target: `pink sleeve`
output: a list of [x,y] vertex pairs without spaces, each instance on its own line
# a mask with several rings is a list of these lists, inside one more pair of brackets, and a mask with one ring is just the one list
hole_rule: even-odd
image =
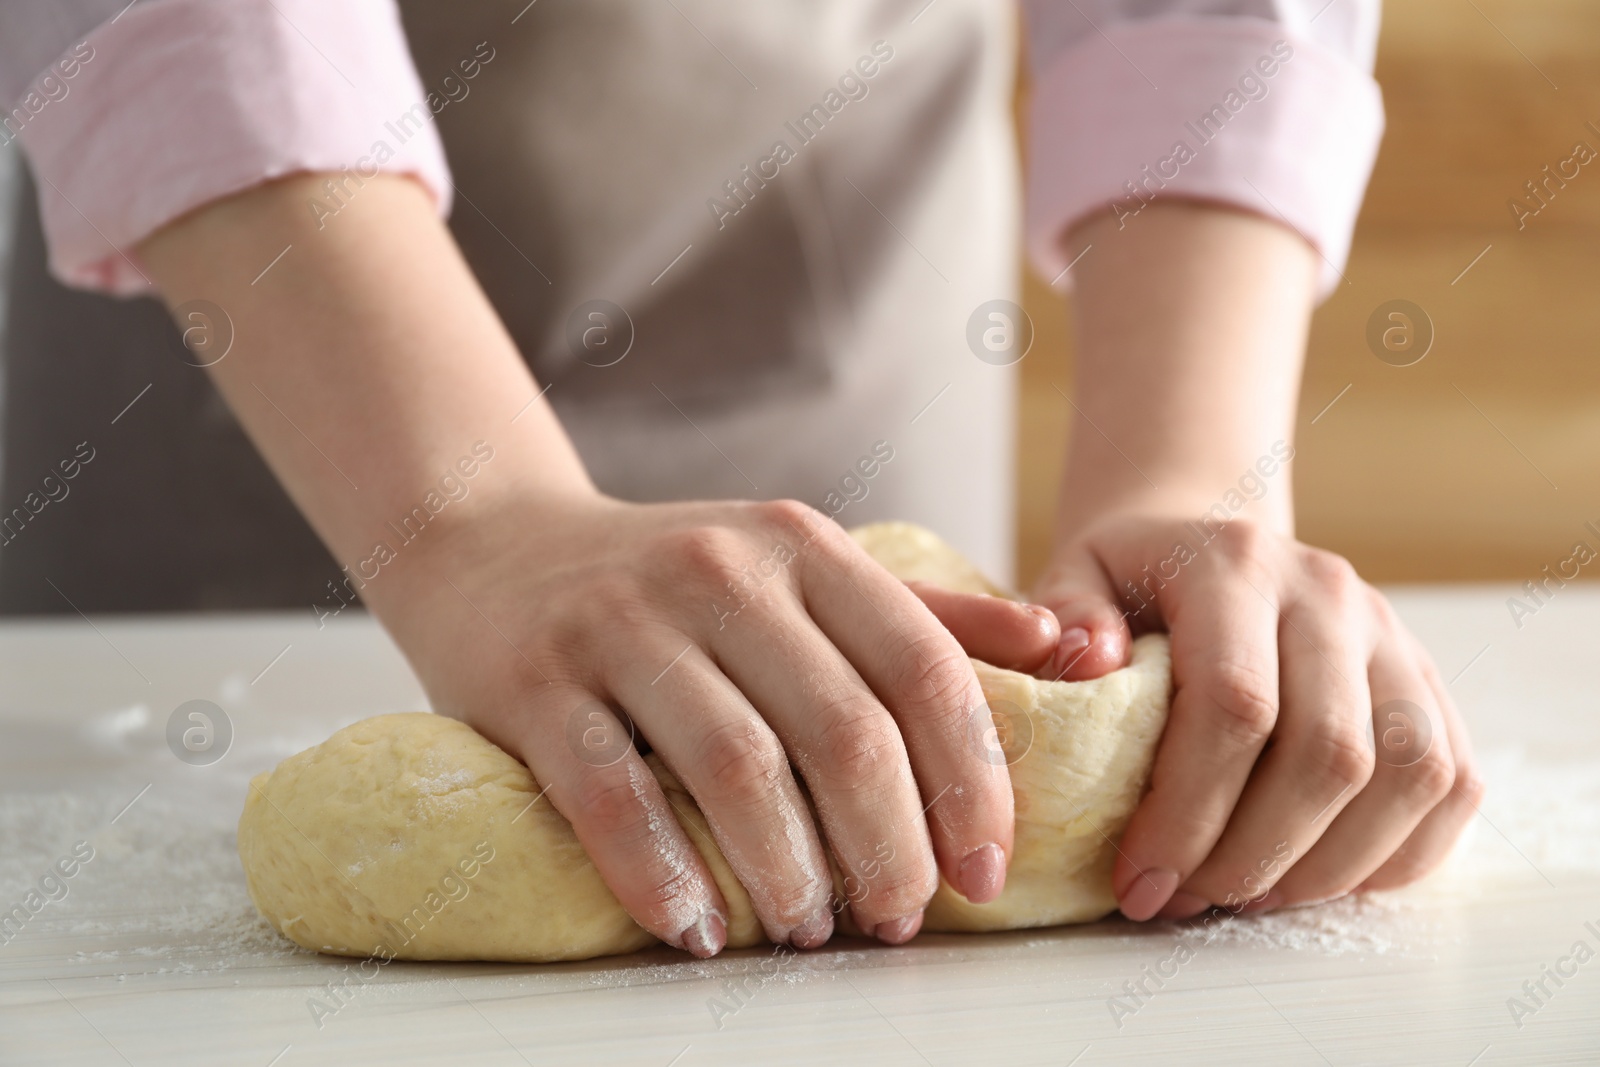
[[1319,289],[1324,297],[1339,283],[1356,217],[1383,130],[1383,108],[1377,84],[1351,56],[1280,23],[1245,17],[1212,18],[1176,14],[1152,20],[1109,23],[1054,54],[1034,73],[1027,218],[1029,254],[1046,278],[1068,281],[1059,237],[1071,223],[1094,212],[1108,212],[1124,227],[1136,225],[1139,209],[1157,195],[1216,201],[1280,220],[1313,243],[1323,260]]
[[146,0],[98,27],[36,80],[29,94],[37,101],[45,78],[56,87],[19,131],[38,182],[41,213],[53,273],[66,284],[124,294],[142,293],[150,287],[132,247],[159,227],[193,208],[270,179],[297,172],[349,170],[361,178],[383,171],[412,175],[430,191],[442,215],[448,211],[452,186],[441,145],[392,0]]

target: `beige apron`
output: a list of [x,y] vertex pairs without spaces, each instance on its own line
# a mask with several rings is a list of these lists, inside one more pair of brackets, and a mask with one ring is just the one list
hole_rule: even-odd
[[[898,516],[936,528],[990,573],[1011,573],[1013,383],[1007,370],[978,361],[966,344],[967,317],[984,300],[1014,296],[1018,224],[1009,113],[1014,45],[1009,5],[967,0],[911,3],[809,0],[733,5],[707,0],[583,3],[542,0],[509,27],[501,4],[443,5],[414,0],[401,4],[423,82],[432,89],[482,41],[496,51],[463,98],[446,105],[437,118],[463,196],[453,208],[456,232],[602,489],[638,501],[705,496],[795,496],[819,506],[878,440],[895,455],[838,515],[845,523]],[[623,307],[634,323],[635,344],[619,364],[596,368],[573,358],[563,328],[569,311],[596,297]],[[812,112],[848,71],[853,100],[838,92],[826,123]],[[880,42],[874,76],[865,78],[855,64]],[[769,163],[780,140],[794,153],[789,163]],[[730,180],[746,194],[747,206],[727,196]]]

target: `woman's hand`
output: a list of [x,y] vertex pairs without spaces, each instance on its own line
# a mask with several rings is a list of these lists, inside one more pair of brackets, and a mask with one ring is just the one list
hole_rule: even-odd
[[[1346,560],[1296,541],[1291,491],[1300,368],[1322,257],[1283,220],[1174,198],[1149,205],[1132,220],[1088,216],[1065,236],[1062,251],[1075,266],[1077,346],[1071,444],[1062,484],[1053,559],[1033,593],[1061,615],[1062,644],[1049,676],[1093,677],[1124,664],[1130,630],[1170,630],[1176,694],[1147,795],[1126,829],[1113,881],[1124,912],[1134,919],[1195,914],[1210,904],[1266,907],[1403,884],[1438,863],[1471,814],[1481,792],[1462,722],[1430,660],[1381,595],[1359,579]],[[1315,428],[1306,427],[1298,448],[1315,448]]]
[[[803,947],[819,946],[833,931],[834,904],[825,848],[867,891],[850,905],[856,924],[893,944],[915,935],[939,874],[979,903],[999,895],[1012,842],[1012,798],[1006,768],[991,762],[982,743],[985,701],[962,647],[910,590],[873,561],[834,521],[796,501],[632,505],[589,494],[535,501],[513,493],[475,495],[448,528],[407,545],[364,592],[417,668],[438,710],[462,718],[527,763],[629,914],[662,940],[706,956],[724,947],[727,909],[714,881],[630,739],[636,731],[694,795],[770,938]],[[1055,644],[1055,624],[1006,601],[934,593],[932,600],[959,625],[996,621],[1022,636],[1016,646],[1037,662]]]
[[1395,615],[1389,603],[1342,558],[1251,522],[1199,517],[1119,514],[1091,523],[1060,548],[1034,590],[1034,599],[1057,610],[1065,637],[1051,671],[1072,679],[1097,676],[1124,664],[1131,632],[1169,630],[1176,693],[1146,795],[1124,832],[1112,881],[1124,913],[1133,919],[1190,917],[1213,905],[1263,909],[1342,896],[1356,889],[1394,887],[1416,879],[1441,861],[1475,810],[1482,792],[1465,727],[1430,657]]

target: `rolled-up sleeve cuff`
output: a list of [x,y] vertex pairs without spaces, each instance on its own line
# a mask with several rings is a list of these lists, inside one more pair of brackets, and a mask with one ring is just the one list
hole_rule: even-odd
[[386,171],[414,176],[430,192],[441,214],[448,213],[452,185],[433,117],[412,62],[398,14],[390,0],[330,3],[325,0],[156,0],[132,6],[115,20],[97,27],[75,51],[76,77],[56,80],[56,94],[19,132],[35,172],[52,273],[68,285],[132,295],[150,287],[132,248],[162,225],[205,203],[294,172],[349,170],[362,178]]
[[1305,237],[1323,257],[1320,290],[1324,297],[1338,284],[1349,250],[1351,234],[1384,127],[1379,87],[1367,73],[1328,48],[1263,19],[1174,17],[1150,21],[1118,23],[1059,56],[1037,77],[1031,105],[1027,222],[1029,253],[1036,267],[1061,288],[1071,283],[1061,237],[1066,228],[1091,213],[1106,212],[1128,226],[1142,205],[1160,196],[1219,202],[1279,220]]

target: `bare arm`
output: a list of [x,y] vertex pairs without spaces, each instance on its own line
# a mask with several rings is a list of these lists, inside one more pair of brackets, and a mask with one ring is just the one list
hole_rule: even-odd
[[[405,514],[417,501],[418,487],[434,482],[475,440],[487,438],[517,476],[516,488],[557,495],[588,495],[594,488],[548,403],[538,399],[512,424],[511,419],[539,390],[420,186],[403,178],[380,177],[359,190],[348,208],[319,227],[305,204],[322,194],[321,177],[308,175],[266,185],[206,207],[153,235],[140,249],[171,306],[201,297],[219,303],[235,323],[235,349],[210,371],[229,405],[292,497],[340,561],[363,558],[384,534],[383,521]],[[500,478],[460,508],[440,513],[449,522],[512,487]],[[368,599],[382,604],[385,589],[374,581]],[[261,275],[261,270],[288,245],[282,259]]]
[[[1107,217],[1074,228],[1069,237],[1073,257],[1092,244],[1076,269],[1077,403],[1084,416],[1074,420],[1057,524],[1057,535],[1070,536],[1105,513],[1175,505],[1200,513],[1276,440],[1293,441],[1295,412],[1318,259],[1302,238],[1277,223],[1245,213],[1179,202],[1149,207],[1121,230]],[[1251,504],[1249,516],[1285,534],[1294,531],[1287,470],[1260,502]]]

